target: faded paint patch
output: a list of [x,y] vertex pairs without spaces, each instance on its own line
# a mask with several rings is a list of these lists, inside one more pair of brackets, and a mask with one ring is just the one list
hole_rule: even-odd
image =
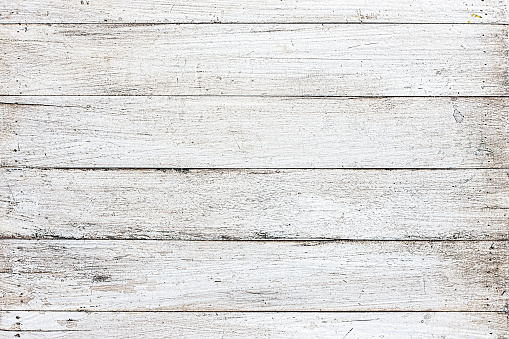
[[128,294],[132,294],[136,293],[135,284],[131,284],[127,283],[129,284],[113,284],[94,286],[90,286],[90,289],[94,291],[107,292],[114,292]]
[[494,155],[492,150],[489,148],[485,142],[481,142],[478,147],[474,154],[477,156],[488,156],[490,157]]
[[77,327],[78,323],[78,320],[74,319],[68,319],[66,320],[57,320],[57,323],[61,326],[63,326],[67,328],[73,328]]
[[453,116],[457,123],[459,123],[463,122],[464,116],[456,109],[455,108],[453,115]]

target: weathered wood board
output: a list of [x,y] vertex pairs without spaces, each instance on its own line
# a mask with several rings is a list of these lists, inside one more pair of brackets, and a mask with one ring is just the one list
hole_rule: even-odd
[[243,97],[99,97],[95,96],[63,97],[57,96],[29,97],[0,97],[0,162],[4,166],[181,168],[452,168],[509,168],[509,98],[315,98]]
[[9,338],[19,333],[21,338],[63,338],[67,339],[84,338],[144,338],[148,337],[167,338],[268,338],[337,338],[378,339],[382,338],[425,339],[443,338],[456,339],[507,339],[507,316],[502,313],[471,313],[400,312],[392,313],[384,312],[356,313],[270,312],[256,313],[234,312],[220,313],[212,312],[208,313],[152,312],[21,312],[0,312],[0,332]]
[[78,0],[0,0],[0,337],[47,338],[363,338],[476,338],[509,339],[509,121],[508,4],[506,0],[355,1],[263,0],[243,4],[235,0],[162,1]]
[[93,25],[70,25],[0,25],[1,44],[0,49],[0,95],[218,95],[305,96],[495,96],[508,94],[507,25],[462,25],[444,24],[428,25],[294,24],[146,25]]
[[165,241],[1,240],[0,247],[3,251],[0,263],[0,284],[2,292],[0,303],[1,310],[75,310],[120,311],[148,310],[157,311],[448,311],[490,311],[503,312],[507,308],[508,270],[508,241],[492,242],[380,242],[368,241],[314,242],[218,241],[214,242],[192,241]]
[[509,239],[509,201],[507,192],[509,185],[509,170],[314,170],[191,170],[187,171],[129,170],[104,171],[100,170],[66,170],[2,169],[1,174],[0,197],[0,237],[9,238],[135,239],[213,240],[230,239],[250,240],[261,239],[359,239],[374,240],[443,239],[480,240]]
[[473,1],[457,0],[442,1],[438,0],[419,1],[369,0],[344,1],[326,0],[317,1],[307,0],[288,0],[284,1],[262,0],[250,2],[235,0],[203,0],[197,1],[175,0],[168,1],[158,0],[147,1],[143,0],[122,1],[118,0],[87,0],[70,2],[58,0],[0,0],[0,23],[111,23],[141,22],[178,23],[205,22],[210,23],[240,22],[263,23],[269,22],[286,23],[307,22],[396,23],[507,23],[507,2],[498,0],[477,0]]

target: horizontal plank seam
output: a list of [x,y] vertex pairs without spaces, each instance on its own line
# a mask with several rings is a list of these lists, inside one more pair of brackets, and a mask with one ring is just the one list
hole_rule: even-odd
[[[320,99],[339,98],[362,99],[379,99],[402,98],[480,98],[509,98],[509,95],[459,95],[395,95],[377,96],[341,95],[246,95],[224,94],[171,94],[132,94],[128,95],[122,94],[89,94],[85,95],[71,94],[0,94],[0,98],[5,97],[191,97],[223,97],[246,98],[285,98]],[[13,105],[18,103],[1,102],[0,104]]]
[[419,242],[446,243],[469,242],[497,243],[506,242],[509,244],[509,239],[427,239],[364,239],[342,238],[332,239],[328,238],[306,239],[279,238],[263,239],[180,239],[158,238],[98,238],[88,237],[90,238],[75,238],[57,236],[53,237],[42,238],[32,237],[0,237],[0,241],[7,241],[11,242],[22,241],[26,242],[41,241],[49,242],[68,241],[76,242],[91,241],[102,241],[100,242],[119,241],[156,242],[241,242],[264,243],[272,242],[287,243],[304,243],[308,242],[317,243],[331,243],[354,242],[358,243],[363,242],[383,242],[408,243]]
[[92,330],[74,330],[70,329],[54,330],[24,330],[18,329],[20,330],[8,329],[0,329],[0,331],[5,332],[9,332],[28,333],[52,333],[59,332],[57,333],[66,332],[89,332]]
[[392,21],[388,22],[374,22],[354,21],[350,22],[340,21],[317,21],[289,22],[267,21],[262,21],[258,22],[254,21],[243,22],[231,21],[224,22],[216,21],[180,22],[118,22],[96,21],[94,22],[5,22],[0,24],[4,26],[11,25],[108,25],[143,26],[166,25],[482,25],[480,26],[489,25],[500,25],[502,26],[509,25],[509,23],[499,22],[486,23],[452,22],[396,22]]
[[351,310],[347,311],[339,310],[325,310],[321,311],[313,310],[243,310],[222,310],[214,311],[208,310],[204,311],[200,310],[93,310],[93,311],[85,309],[61,310],[33,309],[35,310],[12,309],[6,310],[0,309],[0,312],[39,312],[66,313],[70,312],[83,313],[318,313],[316,314],[325,313],[340,313],[345,314],[352,313],[356,314],[363,313],[369,314],[374,313],[427,313],[431,312],[436,313],[482,313],[503,314],[507,314],[507,311],[503,311],[483,310],[479,311],[475,310],[463,310],[459,311],[443,310],[386,310],[382,311],[378,310],[372,311],[360,311]]
[[228,167],[165,167],[61,167],[57,166],[53,167],[41,166],[7,166],[3,165],[0,169],[4,169],[10,171],[33,170],[50,171],[50,170],[77,171],[145,171],[178,172],[186,174],[190,171],[248,171],[252,170],[269,171],[283,171],[287,170],[296,171],[312,171],[316,170],[321,171],[350,171],[354,170],[363,171],[464,171],[479,170],[486,171],[490,170],[494,171],[509,170],[509,167],[492,167],[488,168],[480,167],[395,167],[308,167],[245,167],[238,168]]

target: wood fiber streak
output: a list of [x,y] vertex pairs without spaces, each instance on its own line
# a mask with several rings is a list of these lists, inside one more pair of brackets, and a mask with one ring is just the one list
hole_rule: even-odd
[[200,240],[327,239],[403,240],[446,239],[477,240],[509,239],[509,203],[508,197],[509,170],[487,170],[425,171],[403,170],[394,171],[372,170],[194,170],[187,171],[121,170],[112,171],[3,169],[1,173],[2,183],[0,187],[0,236],[10,238],[133,239]]
[[227,311],[485,311],[503,312],[507,307],[508,242],[297,242],[293,243],[271,242],[134,241],[28,240],[1,240],[0,245],[8,262],[1,263],[0,286],[3,296],[0,300],[1,310],[67,310],[126,311],[130,310]]
[[320,24],[300,25],[268,24],[256,25],[215,25],[1,25],[0,66],[0,95],[242,95],[285,96],[492,96],[508,94],[507,25],[378,25]]
[[39,312],[0,312],[0,333],[14,335],[19,333],[22,338],[53,338],[76,339],[85,337],[90,338],[138,338],[142,337],[175,338],[293,338],[299,337],[320,338],[343,338],[347,333],[349,338],[377,339],[384,338],[417,339],[430,339],[439,337],[453,339],[508,339],[506,314],[488,313],[441,313],[427,312],[405,313],[247,313],[236,312],[228,313],[140,313]]
[[120,0],[105,0],[99,1],[91,0],[70,2],[58,0],[0,0],[0,23],[60,23],[64,22],[87,23],[114,23],[137,22],[180,23],[205,22],[210,23],[233,22],[251,22],[255,23],[274,22],[332,22],[377,23],[393,22],[400,23],[427,23],[431,22],[452,23],[507,23],[507,1],[493,0],[472,1],[456,0],[441,1],[437,0],[422,1],[368,0],[345,1],[323,0],[319,1],[305,0],[290,0],[284,1],[262,0],[250,2],[235,0],[203,0],[197,1],[175,0],[168,1],[158,0],[145,1],[141,0],[124,1]]
[[332,98],[188,97],[14,97],[0,97],[0,161],[2,166],[180,168],[384,168],[509,168],[509,100],[505,98]]

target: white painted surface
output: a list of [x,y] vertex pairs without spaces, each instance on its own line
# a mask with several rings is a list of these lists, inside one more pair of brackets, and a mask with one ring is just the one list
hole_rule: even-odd
[[508,121],[509,101],[505,98],[330,98],[188,97],[23,97],[0,97],[0,154],[1,164],[5,166],[88,167],[225,168],[459,168],[486,168],[509,167],[509,126]]
[[58,0],[0,0],[0,23],[65,23],[120,23],[135,22],[180,23],[205,22],[209,23],[240,22],[262,23],[267,22],[289,23],[300,22],[320,22],[383,23],[389,22],[398,23],[498,23],[507,23],[507,1],[493,0],[472,1],[458,0],[399,1],[391,0],[379,0],[375,1],[365,0],[346,1],[328,0],[315,1],[309,0],[261,0],[249,2],[236,0],[202,0],[196,1],[174,0],[165,1],[161,0],[132,0],[128,1],[114,0],[88,0],[71,2]]
[[20,333],[21,338],[63,338],[67,339],[84,338],[139,338],[143,337],[174,338],[326,338],[374,339],[378,338],[423,339],[441,338],[456,339],[507,339],[507,315],[499,313],[436,313],[432,312],[364,313],[307,313],[291,312],[277,313],[273,312],[255,313],[232,312],[224,313],[128,312],[89,313],[85,312],[0,312],[0,329],[10,331],[1,333],[8,337]]
[[[0,337],[49,338],[137,338],[141,337],[216,338],[486,338],[507,339],[508,277],[508,102],[508,75],[507,1],[402,1],[262,0],[243,4],[230,0],[119,1],[0,0],[0,238],[0,265]],[[146,168],[204,168],[200,170],[166,171],[142,170]],[[283,241],[348,237],[355,241]],[[109,170],[79,170],[75,167],[103,167]],[[42,170],[12,167],[48,167]],[[346,167],[353,170],[319,170]],[[280,168],[258,171],[252,168]]]
[[174,239],[178,240],[267,239],[364,239],[368,240],[447,239],[477,240],[508,239],[508,201],[509,170],[302,170],[193,170],[184,172],[141,170],[92,171],[72,170],[3,170],[1,175],[0,198],[0,237],[100,239]]
[[114,311],[150,310],[169,311],[454,311],[494,311],[503,312],[507,305],[508,242],[328,242],[190,241],[155,241],[3,240],[0,244],[3,249],[0,267],[2,293],[1,306],[3,310],[77,310]]
[[271,24],[167,25],[0,25],[0,36],[4,39],[0,48],[0,76],[3,80],[0,84],[0,95],[177,95],[352,96],[465,96],[507,95],[509,90],[507,54],[507,25],[404,25],[322,24],[298,25]]

